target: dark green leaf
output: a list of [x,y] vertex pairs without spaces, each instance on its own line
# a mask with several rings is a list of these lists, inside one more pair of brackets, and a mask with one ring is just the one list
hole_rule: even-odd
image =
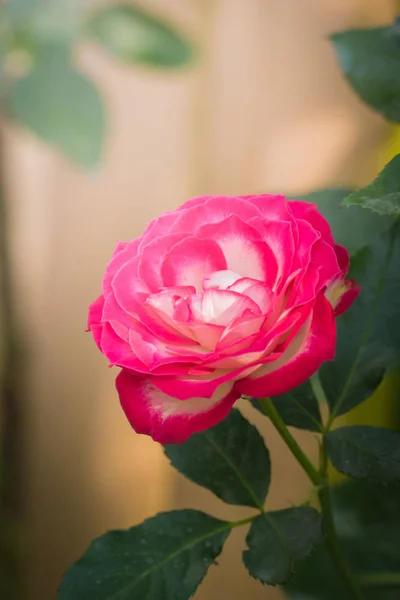
[[350,31],[334,34],[332,38],[338,58],[344,73],[358,95],[368,104],[387,118],[394,121],[400,121],[400,36],[398,26],[389,26],[380,28]]
[[262,507],[266,497],[270,481],[270,461],[268,451],[258,430],[245,419],[238,410],[233,409],[225,419],[216,426],[203,432],[191,436],[183,445],[165,445],[165,453],[174,467],[186,477],[198,484],[208,488],[224,501],[233,504],[245,505],[253,507]]
[[341,206],[343,199],[352,191],[348,189],[328,189],[316,191],[302,196],[297,196],[297,199],[304,200],[318,205],[320,211],[330,224],[335,242],[345,247],[352,254],[367,245],[380,234],[388,229],[393,224],[394,218],[387,216],[377,219],[376,216],[358,206],[345,207]]
[[[362,579],[367,575],[370,580],[375,576],[384,573],[395,576],[400,573],[400,555],[399,551],[400,525],[399,507],[400,503],[400,488],[385,486],[363,480],[343,484],[333,491],[335,523],[344,557],[355,577]],[[296,572],[285,589],[291,600],[353,600],[331,560],[324,543],[320,543],[314,553],[296,568]],[[362,589],[365,600],[398,600],[400,585],[391,585],[387,576],[387,584],[378,586],[364,584]]]
[[101,149],[105,131],[105,116],[102,101],[94,85],[74,68],[68,61],[65,49],[51,46],[42,49],[35,67],[31,73],[15,85],[11,93],[10,106],[11,116],[17,121],[34,132],[38,137],[56,148],[71,160],[85,167],[92,167],[97,165],[100,159]]
[[194,510],[183,510],[159,514],[128,530],[110,532],[95,540],[80,560],[69,569],[60,587],[57,600],[185,600],[191,597],[204,577],[210,565],[214,564],[230,532],[231,524]]
[[359,190],[352,193],[344,199],[343,205],[347,206],[356,205],[360,205],[365,208],[368,208],[382,215],[398,215],[400,212],[400,153],[388,163],[383,170],[371,184]]
[[[277,411],[286,425],[307,430],[320,432],[322,428],[321,419],[317,401],[313,393],[309,380],[285,394],[280,396],[272,397],[271,399]],[[251,402],[255,408],[264,414],[262,407],[257,399],[252,399]]]
[[319,513],[311,507],[297,507],[263,514],[253,522],[246,539],[249,549],[243,552],[243,561],[251,576],[264,583],[274,585],[286,582],[293,571],[296,560],[305,558],[312,550],[320,538],[321,530],[321,521]]
[[398,325],[400,316],[400,238],[398,224],[381,236],[370,246],[364,248],[353,257],[349,277],[356,280],[357,284],[361,286],[362,292],[352,306],[337,320],[338,336],[335,361],[323,364],[319,372],[320,378],[332,410],[335,415],[343,414],[368,398],[375,390],[381,381],[387,368],[400,355],[400,329]]
[[338,471],[355,478],[368,478],[383,481],[400,481],[400,434],[383,428],[368,426],[348,426],[330,432],[326,438],[328,455],[333,465]]
[[118,59],[126,63],[141,63],[158,67],[179,67],[187,63],[192,55],[191,45],[176,30],[156,17],[136,6],[120,5],[115,5],[98,12],[89,22],[87,26],[88,34]]

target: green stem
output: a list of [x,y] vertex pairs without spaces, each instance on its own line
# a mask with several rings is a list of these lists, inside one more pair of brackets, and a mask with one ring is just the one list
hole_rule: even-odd
[[290,450],[309,477],[314,484],[319,487],[319,495],[322,515],[326,536],[326,543],[333,562],[351,594],[352,600],[365,600],[358,583],[354,578],[348,567],[342,554],[334,523],[329,483],[328,478],[328,461],[324,442],[321,446],[320,459],[320,471],[318,472],[308,458],[301,449],[289,431],[272,402],[269,398],[259,399],[264,412],[270,419],[276,429]]
[[324,442],[321,448],[321,475],[325,481],[325,486],[320,489],[319,494],[322,515],[325,531],[325,541],[333,563],[344,581],[354,600],[365,600],[360,587],[349,569],[343,556],[336,530],[334,521],[332,504],[331,499],[331,489],[329,485],[327,472],[328,466],[328,461]]
[[269,417],[274,426],[290,450],[307,474],[314,485],[319,486],[323,485],[324,481],[323,479],[309,459],[302,450],[287,428],[280,416],[271,400],[267,397],[259,400],[265,414]]
[[377,573],[371,573],[361,574],[357,576],[357,580],[361,583],[368,585],[385,586],[391,586],[400,584],[400,572],[379,572]]

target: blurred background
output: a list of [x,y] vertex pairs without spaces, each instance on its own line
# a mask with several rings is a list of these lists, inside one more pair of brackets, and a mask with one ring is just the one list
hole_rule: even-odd
[[[129,527],[160,510],[186,506],[201,508],[221,518],[242,518],[247,510],[225,506],[209,492],[189,483],[174,472],[157,444],[132,432],[120,408],[114,388],[116,370],[110,369],[85,330],[88,304],[99,294],[102,274],[117,241],[137,237],[151,218],[195,195],[271,192],[294,194],[332,186],[360,186],[372,180],[390,153],[396,133],[356,97],[341,73],[328,38],[330,33],[350,28],[376,26],[394,21],[396,0],[152,0],[121,3],[92,0],[3,0],[0,4],[0,268],[0,374],[1,378],[0,433],[0,596],[2,600],[54,600],[62,574],[96,536],[108,529]],[[198,600],[284,598],[278,589],[264,587],[250,579],[239,559],[245,531],[233,532],[217,567],[213,567],[196,595]],[[284,507],[308,495],[308,482],[266,421],[245,405],[244,412],[265,434],[276,468],[268,501],[270,508]],[[310,453],[318,448],[311,434],[295,434]]]

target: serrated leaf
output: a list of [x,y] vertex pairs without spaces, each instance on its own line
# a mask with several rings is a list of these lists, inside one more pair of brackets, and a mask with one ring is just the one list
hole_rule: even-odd
[[86,30],[89,36],[101,45],[111,54],[124,63],[140,63],[157,67],[179,67],[186,64],[192,58],[192,48],[188,41],[170,25],[137,6],[115,5],[98,12],[87,24]]
[[[272,397],[271,400],[280,416],[286,425],[311,431],[321,432],[322,426],[318,403],[313,392],[309,380],[285,394],[280,396]],[[255,408],[264,414],[262,407],[257,399],[252,399],[251,402]]]
[[321,521],[319,513],[311,507],[298,507],[267,513],[260,516],[254,521],[246,538],[246,542],[249,549],[243,552],[243,561],[251,576],[266,584],[274,585],[285,583],[293,572],[295,562],[306,557],[312,550],[320,538],[321,532]]
[[[333,499],[335,523],[344,559],[355,577],[360,580],[364,600],[398,600],[400,585],[390,584],[387,576],[400,574],[400,556],[398,543],[400,538],[400,520],[398,507],[400,503],[400,487],[392,487],[363,480],[346,483],[333,490]],[[290,600],[354,600],[343,582],[331,560],[324,543],[321,542],[311,556],[297,566],[295,574],[284,589]],[[381,574],[386,575],[386,585],[384,579],[378,587],[366,582]]]
[[391,120],[400,122],[400,41],[399,24],[393,26],[363,30],[347,31],[333,35],[332,39],[341,67],[349,82],[362,100]]
[[367,478],[379,481],[400,481],[400,435],[387,429],[371,426],[347,426],[330,432],[326,437],[328,455],[333,465],[338,471],[355,478]]
[[332,188],[333,189],[318,190],[305,195],[299,195],[295,198],[317,204],[321,213],[327,220],[330,226],[336,243],[342,245],[348,250],[351,255],[372,242],[378,236],[390,228],[394,221],[393,217],[385,216],[378,219],[368,211],[363,210],[360,206],[341,206],[342,202],[352,191],[348,189]]
[[362,249],[352,259],[349,278],[354,279],[363,288],[356,301],[337,321],[338,336],[335,360],[323,364],[318,373],[333,414],[338,415],[345,413],[368,398],[380,384],[388,366],[392,364],[400,354],[400,330],[398,326],[400,314],[400,237],[398,223],[392,229],[381,236],[370,246]]
[[232,409],[227,417],[215,427],[191,436],[184,444],[176,445],[166,445],[164,449],[166,455],[177,470],[190,480],[209,489],[227,503],[262,508],[268,491],[270,480],[270,464],[269,453],[258,430],[245,419],[238,410]]
[[27,76],[16,83],[10,94],[10,111],[13,119],[29,129],[45,142],[53,146],[75,163],[88,168],[96,166],[99,162],[105,130],[105,114],[101,98],[93,83],[76,70],[68,60],[66,50],[50,45],[43,48],[33,69]]
[[79,561],[72,566],[65,576],[56,600],[186,600],[191,597],[222,549],[231,529],[231,524],[194,510],[179,510],[159,514],[130,529],[123,531],[112,531],[95,540]]
[[344,206],[358,205],[372,210],[382,215],[390,215],[397,216],[400,212],[400,153],[389,162],[375,180],[369,185],[348,195],[343,202]]

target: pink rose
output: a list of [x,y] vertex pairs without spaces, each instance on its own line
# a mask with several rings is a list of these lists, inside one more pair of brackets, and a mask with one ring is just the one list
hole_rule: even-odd
[[240,395],[263,397],[283,394],[308,379],[325,360],[333,360],[336,340],[335,313],[346,310],[360,290],[344,279],[349,265],[348,252],[335,244],[328,224],[313,204],[297,201],[286,201],[284,196],[261,195],[233,197],[208,196],[191,199],[178,209],[167,213],[152,221],[142,236],[130,242],[118,244],[104,276],[102,294],[89,308],[89,327],[98,346],[112,365],[121,367],[116,384],[122,406],[135,432],[147,434],[160,443],[181,443],[194,433],[213,426],[224,418]]

